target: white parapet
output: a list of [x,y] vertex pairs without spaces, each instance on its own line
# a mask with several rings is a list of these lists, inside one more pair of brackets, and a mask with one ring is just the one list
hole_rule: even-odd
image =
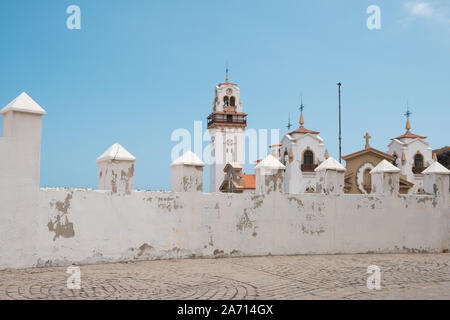
[[449,179],[450,171],[442,165],[439,162],[435,161],[426,169],[421,173],[424,174],[424,189],[425,193],[436,195],[437,197],[448,200],[449,194]]
[[[0,244],[9,244],[0,248],[0,260],[9,261],[20,258],[23,267],[34,260],[34,256],[37,237],[37,214],[40,170],[40,159],[42,124],[42,116],[47,113],[29,96],[24,91],[0,111],[2,118],[2,135],[0,139]],[[8,225],[8,221],[14,221],[14,225]],[[17,266],[21,266],[20,262]]]
[[172,176],[171,185],[172,191],[179,192],[203,192],[203,168],[206,164],[198,158],[195,154],[190,151],[187,151],[180,157],[175,160],[171,165],[172,172]]
[[386,160],[382,160],[377,166],[370,171],[372,183],[372,187],[371,192],[374,194],[393,195],[398,195],[399,191],[399,186],[400,172],[401,170],[390,163]]
[[334,194],[344,194],[344,175],[346,170],[345,167],[332,157],[328,157],[325,161],[320,164],[315,170],[318,175],[318,180],[316,189],[317,193]]
[[257,193],[268,194],[274,191],[283,192],[285,167],[282,163],[271,154],[270,154],[255,166],[255,179],[256,191]]
[[99,157],[96,161],[98,165],[98,189],[103,190],[110,190],[114,193],[121,194],[121,195],[126,194],[128,195],[132,193],[134,189],[134,165],[136,158],[118,143],[115,143]]

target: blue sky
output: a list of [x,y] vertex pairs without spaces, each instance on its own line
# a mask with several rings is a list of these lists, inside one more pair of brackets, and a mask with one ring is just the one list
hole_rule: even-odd
[[[450,144],[448,126],[450,99],[450,1],[351,1],[312,1],[288,0],[274,1],[252,0],[227,1],[73,0],[13,0],[3,0],[0,5],[0,103],[4,106],[24,90],[45,109],[41,163],[41,187],[97,187],[96,158],[116,141],[136,156],[136,189],[164,190],[170,188],[170,155],[175,142],[170,141],[171,132],[179,127],[193,131],[194,120],[205,120],[211,109],[215,85],[223,81],[226,62],[230,64],[230,80],[239,84],[244,108],[251,128],[280,128],[284,134],[289,112],[294,123],[298,124],[300,93],[306,106],[304,113],[307,128],[319,131],[331,156],[338,157],[337,82],[342,81],[343,127],[343,155],[364,148],[363,136],[367,130],[372,136],[371,145],[385,152],[390,139],[404,132],[406,102],[408,98],[412,113],[412,132],[427,136],[432,148],[439,148]],[[73,3],[81,8],[81,30],[66,29],[66,8]],[[381,30],[368,30],[366,8],[373,3],[381,8]]]

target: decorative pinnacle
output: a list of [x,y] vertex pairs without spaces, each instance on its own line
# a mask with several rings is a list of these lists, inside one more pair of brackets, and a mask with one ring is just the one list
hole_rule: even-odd
[[227,84],[229,79],[228,75],[229,71],[228,64],[227,62],[226,69],[226,79],[225,81]]
[[438,161],[437,156],[437,154],[433,152],[432,155],[432,157],[433,161],[437,162]]
[[287,128],[289,132],[292,126],[292,124],[290,119],[290,115],[289,113],[288,122],[288,123],[286,127],[287,127]]
[[305,106],[303,104],[302,95],[301,98],[301,104],[299,108],[299,109],[301,112],[300,120],[299,122],[302,127],[304,124],[303,109],[304,111]]
[[410,120],[409,120],[412,113],[409,109],[409,104],[407,100],[407,110],[405,114],[403,115],[405,116],[407,120],[406,125],[406,130],[409,132],[411,128]]

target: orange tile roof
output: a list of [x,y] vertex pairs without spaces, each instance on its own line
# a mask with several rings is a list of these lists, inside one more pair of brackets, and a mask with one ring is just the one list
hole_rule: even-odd
[[253,174],[244,174],[242,177],[242,178],[244,182],[244,189],[255,189],[256,187],[255,179],[255,175]]
[[321,132],[312,131],[303,127],[304,126],[299,126],[301,127],[296,130],[291,132],[288,134],[299,133],[305,134],[307,133],[314,134],[318,134]]
[[427,137],[417,135],[412,133],[408,130],[407,129],[406,133],[398,137],[390,139],[392,140],[397,139],[397,140],[405,138],[409,138],[412,139],[417,138],[426,139]]

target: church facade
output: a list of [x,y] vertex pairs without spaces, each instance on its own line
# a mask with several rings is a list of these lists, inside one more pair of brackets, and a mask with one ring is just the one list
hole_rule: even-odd
[[[208,117],[208,128],[211,138],[211,154],[213,162],[210,168],[210,192],[254,192],[255,175],[251,174],[244,174],[243,167],[245,156],[245,137],[244,133],[247,125],[247,114],[243,112],[240,90],[237,85],[229,82],[227,73],[225,82],[216,86],[212,112]],[[391,139],[386,152],[371,148],[369,142],[370,137],[368,133],[364,136],[366,140],[366,148],[341,157],[346,162],[345,193],[362,194],[371,194],[371,177],[370,172],[384,159],[400,169],[399,190],[401,194],[424,194],[424,177],[422,172],[434,162],[433,152],[425,137],[412,133],[408,110],[407,115],[406,132],[402,135]],[[282,138],[280,143],[270,146],[270,154],[276,158],[285,167],[284,192],[293,194],[317,192],[318,177],[315,169],[329,157],[323,139],[319,136],[319,132],[305,128],[305,122],[303,112],[304,107],[302,101],[299,126],[296,130],[288,131]]]

